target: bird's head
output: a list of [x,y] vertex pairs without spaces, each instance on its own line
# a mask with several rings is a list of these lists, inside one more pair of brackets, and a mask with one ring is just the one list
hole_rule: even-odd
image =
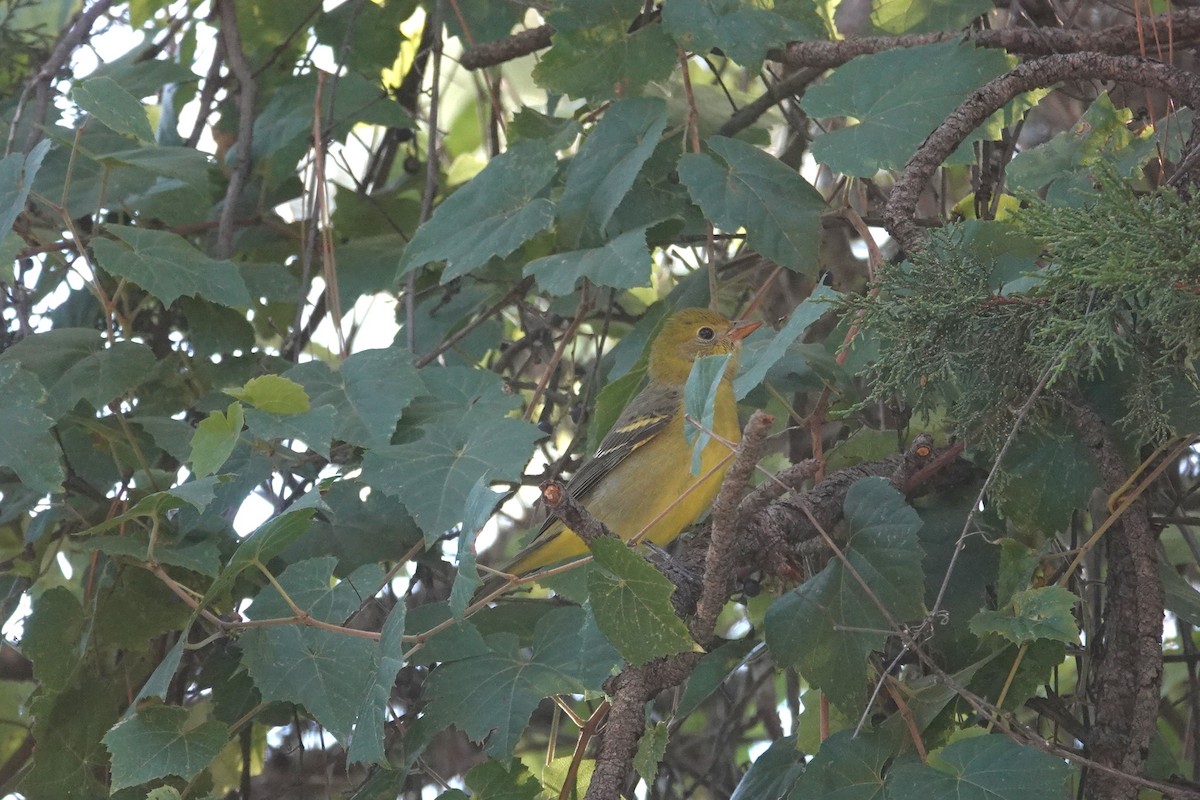
[[[677,312],[667,319],[652,345],[649,363],[649,375],[653,381],[680,384],[685,382],[697,357],[737,352],[742,340],[760,326],[761,322],[731,321],[720,314],[703,308],[688,308]],[[727,374],[732,374],[732,365]]]

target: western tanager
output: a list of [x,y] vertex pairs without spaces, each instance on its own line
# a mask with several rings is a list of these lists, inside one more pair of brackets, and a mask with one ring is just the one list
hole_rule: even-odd
[[[568,492],[622,539],[640,538],[664,546],[701,515],[714,500],[732,457],[726,444],[710,439],[702,452],[699,473],[693,474],[692,446],[685,437],[684,388],[694,361],[702,355],[733,354],[718,388],[714,406],[713,433],[727,441],[741,440],[732,382],[740,342],[762,323],[730,320],[708,309],[692,308],[679,311],[667,319],[651,346],[648,367],[649,384],[629,403],[602,441],[594,455],[576,472],[567,485]],[[549,517],[533,541],[503,569],[509,574],[527,574],[541,567],[587,553],[584,542],[556,518]]]

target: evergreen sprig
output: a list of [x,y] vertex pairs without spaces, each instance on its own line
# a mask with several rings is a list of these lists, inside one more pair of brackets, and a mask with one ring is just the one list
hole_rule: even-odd
[[1171,432],[1167,411],[1172,388],[1182,381],[1197,384],[1193,361],[1200,345],[1200,206],[1166,189],[1140,195],[1112,171],[1100,170],[1101,183],[1092,203],[1077,208],[1054,206],[1033,198],[1010,224],[1013,232],[1041,245],[1042,257],[1021,282],[1003,286],[995,262],[966,239],[964,226],[949,226],[933,235],[928,247],[903,264],[885,272],[874,295],[846,299],[846,304],[881,341],[881,356],[872,368],[875,400],[898,400],[921,412],[943,407],[950,411],[960,430],[982,444],[993,443],[1006,432],[1012,413],[1049,371],[1047,402],[1053,402],[1054,388],[1073,387],[1083,381],[1106,381],[1120,400],[1124,424],[1140,441],[1153,441]]

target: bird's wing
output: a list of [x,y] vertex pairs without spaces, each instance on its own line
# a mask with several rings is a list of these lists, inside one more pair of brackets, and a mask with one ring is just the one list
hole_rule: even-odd
[[[567,493],[586,506],[589,492],[636,450],[658,436],[679,412],[680,390],[674,387],[652,384],[645,388],[626,408],[602,440],[593,456],[584,463],[567,484]],[[556,520],[550,515],[533,541],[537,542]]]

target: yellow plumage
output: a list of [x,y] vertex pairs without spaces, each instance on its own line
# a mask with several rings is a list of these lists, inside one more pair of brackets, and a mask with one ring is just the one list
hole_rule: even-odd
[[[630,402],[592,456],[568,482],[568,492],[625,541],[635,537],[664,546],[704,513],[714,499],[733,456],[728,446],[711,438],[702,452],[699,474],[692,474],[692,445],[684,438],[684,387],[696,357],[734,353],[718,388],[714,409],[713,434],[728,441],[739,442],[740,434],[732,383],[740,341],[761,323],[732,322],[714,311],[695,308],[677,312],[668,319],[652,344],[648,368],[649,384]],[[526,574],[541,567],[588,553],[581,538],[551,517],[533,541],[503,570],[511,574]]]

